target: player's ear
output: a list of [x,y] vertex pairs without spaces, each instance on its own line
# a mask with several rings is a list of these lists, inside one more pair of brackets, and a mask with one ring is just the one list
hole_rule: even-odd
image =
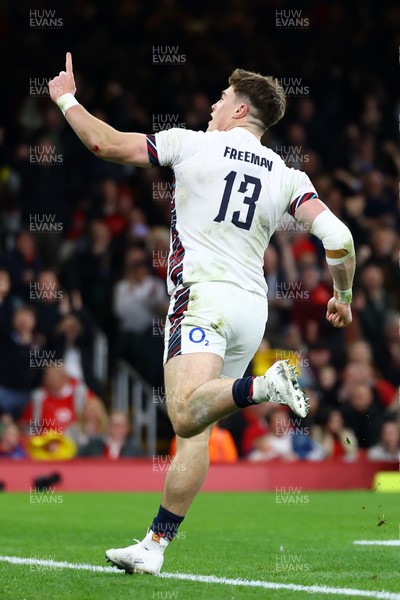
[[234,114],[234,118],[238,119],[241,118],[245,117],[248,113],[249,112],[249,108],[247,104],[243,103],[242,103],[238,105],[237,104]]

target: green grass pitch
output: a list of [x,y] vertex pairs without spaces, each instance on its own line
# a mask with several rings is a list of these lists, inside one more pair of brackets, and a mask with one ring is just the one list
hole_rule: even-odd
[[[200,493],[180,529],[180,538],[172,543],[166,553],[163,571],[170,573],[184,573],[289,584],[314,585],[375,591],[400,592],[399,546],[355,546],[352,542],[356,540],[399,540],[400,494],[346,492],[295,493],[284,500],[275,493]],[[1,555],[105,566],[104,551],[108,548],[129,545],[134,537],[141,539],[158,507],[160,494],[146,493],[67,493],[55,492],[51,500],[26,494],[3,493],[0,497],[0,523]],[[43,565],[14,565],[0,560],[0,600],[37,600],[41,599],[116,600],[136,599],[151,600],[212,598],[219,599],[243,599],[264,598],[280,600],[310,598],[318,599],[341,596],[286,590],[275,590],[158,578],[144,575],[127,576],[117,571],[113,573],[54,568]]]

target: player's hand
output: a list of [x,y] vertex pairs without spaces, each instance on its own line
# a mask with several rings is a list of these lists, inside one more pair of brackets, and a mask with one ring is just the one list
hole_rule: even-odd
[[352,322],[352,315],[351,308],[350,304],[340,303],[336,298],[332,297],[328,302],[327,307],[326,319],[335,327],[340,328],[345,327]]
[[76,92],[75,80],[74,79],[72,63],[72,56],[70,52],[66,52],[66,71],[60,71],[59,75],[50,80],[49,85],[49,90],[51,99],[56,102],[59,97],[67,93],[72,93],[74,96]]

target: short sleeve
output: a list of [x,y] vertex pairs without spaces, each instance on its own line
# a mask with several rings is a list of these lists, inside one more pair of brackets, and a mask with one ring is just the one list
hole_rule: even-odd
[[285,196],[288,201],[288,211],[291,216],[294,217],[296,210],[304,203],[312,199],[317,199],[318,195],[307,174],[298,170],[290,168],[285,168]]
[[147,146],[150,164],[153,166],[168,166],[173,168],[178,164],[199,150],[204,142],[204,132],[196,132],[189,130],[178,128],[171,128],[171,129],[152,134],[147,134]]

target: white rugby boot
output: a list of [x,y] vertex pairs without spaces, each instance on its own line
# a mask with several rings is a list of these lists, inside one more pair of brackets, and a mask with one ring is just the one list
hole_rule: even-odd
[[136,544],[123,548],[107,550],[105,554],[106,559],[119,569],[124,570],[127,574],[140,573],[145,573],[155,575],[159,575],[164,559],[164,552],[169,543],[169,541],[150,530],[142,541],[136,540]]
[[307,415],[309,408],[308,399],[299,384],[294,367],[290,365],[288,360],[280,360],[275,363],[266,371],[265,375],[256,377],[253,382],[253,399],[257,402],[271,402],[289,406],[296,415],[303,418]]

